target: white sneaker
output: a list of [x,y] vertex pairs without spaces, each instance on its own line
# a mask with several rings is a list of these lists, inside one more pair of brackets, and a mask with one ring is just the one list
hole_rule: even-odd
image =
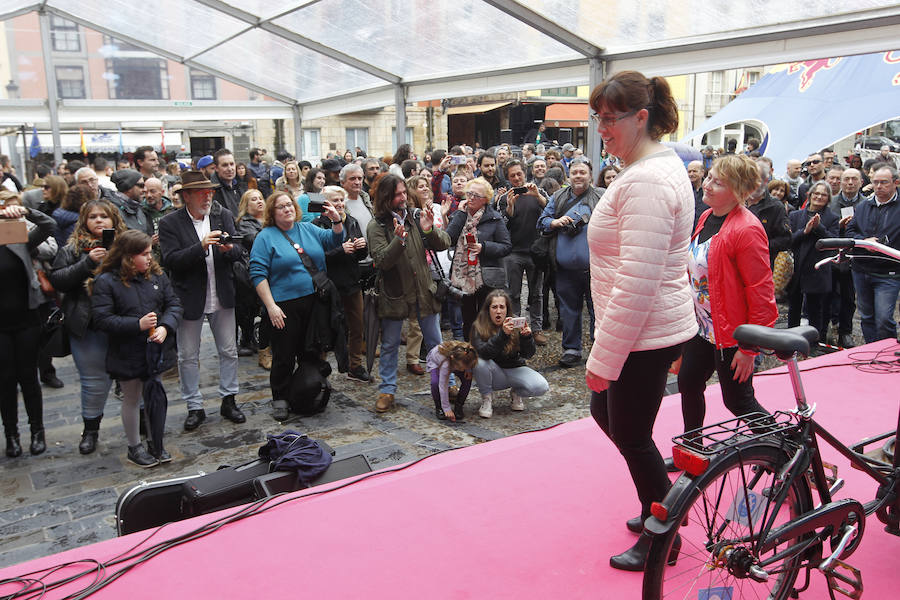
[[524,411],[525,407],[524,402],[521,396],[520,396],[511,389],[510,388],[511,408],[512,411]]
[[482,397],[482,402],[481,406],[478,411],[479,416],[483,418],[491,418],[492,414],[492,394],[483,394]]

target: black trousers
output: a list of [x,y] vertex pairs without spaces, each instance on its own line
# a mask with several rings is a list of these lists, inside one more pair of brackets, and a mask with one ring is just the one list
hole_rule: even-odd
[[41,326],[36,318],[35,323],[16,330],[0,332],[0,411],[6,435],[18,434],[18,388],[20,386],[31,431],[35,432],[43,429],[42,406],[42,393],[38,377],[38,365],[39,345]]
[[665,389],[668,369],[681,353],[681,344],[656,350],[630,352],[617,381],[611,381],[608,389],[600,393],[592,392],[591,403],[591,415],[605,433],[614,443],[624,458],[632,477],[641,505],[641,517],[649,517],[652,502],[661,500],[669,490],[670,483],[662,457],[652,438],[652,432]]
[[272,354],[272,366],[270,372],[270,384],[274,400],[288,400],[292,375],[298,362],[305,352],[305,336],[315,300],[314,294],[299,298],[277,303],[287,317],[283,320],[285,324],[284,329],[270,328],[270,343]]
[[735,381],[731,363],[738,348],[734,347],[720,350],[698,334],[684,345],[682,364],[678,376],[678,388],[682,398],[682,408],[685,431],[701,427],[705,416],[705,386],[713,372],[717,372],[724,403],[731,413],[738,416],[753,412],[770,413],[756,401],[751,375],[743,384]]
[[800,325],[802,309],[805,301],[807,317],[810,325],[816,328],[819,333],[819,340],[825,344],[830,318],[830,293],[803,293],[798,284],[789,294],[788,327],[795,327]]
[[473,324],[489,292],[495,289],[485,285],[479,288],[472,294],[463,296],[460,302],[463,324],[463,332],[464,340],[469,341],[470,333]]

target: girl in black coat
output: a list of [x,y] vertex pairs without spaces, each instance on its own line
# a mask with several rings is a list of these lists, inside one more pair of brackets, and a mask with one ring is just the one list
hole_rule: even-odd
[[[107,257],[98,269],[98,275],[93,284],[93,317],[97,327],[108,334],[106,367],[110,376],[120,381],[123,394],[121,414],[128,442],[128,460],[142,467],[150,467],[172,459],[162,447],[162,440],[154,440],[151,454],[141,444],[139,432],[139,406],[144,380],[160,377],[147,371],[147,343],[163,344],[176,331],[182,315],[180,302],[167,277],[152,256],[151,236],[136,230],[129,230],[117,237]],[[174,347],[170,341],[166,351],[174,353]]]

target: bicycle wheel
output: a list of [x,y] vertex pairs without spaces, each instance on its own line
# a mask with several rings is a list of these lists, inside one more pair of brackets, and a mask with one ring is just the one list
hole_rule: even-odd
[[[791,539],[760,556],[755,552],[760,526],[775,513],[774,527],[811,510],[813,505],[808,483],[805,477],[795,478],[781,507],[770,506],[769,498],[775,495],[775,473],[788,460],[785,452],[773,446],[759,445],[732,452],[717,460],[682,493],[688,497],[680,513],[669,517],[677,524],[668,534],[654,538],[645,571],[643,600],[666,600],[683,599],[700,600],[726,598],[737,600],[742,598],[783,600],[792,589],[801,565],[803,551],[778,558],[774,556],[803,541],[799,538]],[[769,575],[768,581],[760,582],[748,577],[748,568],[768,559],[774,562],[761,566]],[[681,536],[682,545],[675,566],[667,566],[667,558],[677,535]],[[674,502],[667,498],[666,505],[679,506]]]

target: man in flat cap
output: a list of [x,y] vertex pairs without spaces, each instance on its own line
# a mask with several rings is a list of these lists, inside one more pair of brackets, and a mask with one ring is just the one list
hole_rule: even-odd
[[151,236],[154,234],[152,221],[145,211],[142,202],[144,194],[144,177],[139,171],[132,169],[120,169],[112,174],[111,181],[116,187],[116,191],[109,196],[109,200],[117,207],[124,222],[128,228],[144,232]]

